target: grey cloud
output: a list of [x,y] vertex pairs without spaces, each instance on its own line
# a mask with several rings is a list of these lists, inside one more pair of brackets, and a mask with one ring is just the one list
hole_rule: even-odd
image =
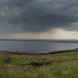
[[[68,27],[69,24],[74,22],[78,22],[78,0],[2,0],[4,1],[0,1],[0,4],[3,4],[1,5],[0,6],[0,14],[1,12],[4,13],[4,16],[0,15],[0,20],[1,24],[0,27],[4,30],[6,28],[6,31],[11,31],[12,29],[12,33],[14,30],[14,32],[29,31],[45,31],[49,29],[50,28],[54,27],[58,27],[69,28],[70,26]],[[8,6],[8,8],[5,7]],[[6,24],[6,27],[5,26]]]

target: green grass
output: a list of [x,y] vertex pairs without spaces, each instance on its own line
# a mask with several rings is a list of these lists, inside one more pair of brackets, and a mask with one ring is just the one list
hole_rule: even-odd
[[78,59],[78,50],[72,50],[74,51],[61,53],[54,54],[40,55],[12,55],[10,56],[12,60],[12,64],[28,64],[32,62],[46,62],[51,61],[53,63],[57,63],[71,61],[77,61]]
[[0,78],[78,78],[78,63],[69,62],[71,63],[66,63],[56,64],[44,66],[39,67],[29,66],[24,66],[24,67],[20,65],[16,65],[2,66],[2,69],[0,71]]
[[[0,67],[0,78],[78,78],[78,50],[72,50],[71,52],[67,52],[54,54],[40,55],[14,55],[10,54],[11,59],[12,63],[11,61],[12,64],[3,64],[4,60],[4,55],[0,55],[0,64],[1,62]],[[34,63],[32,62],[40,63],[51,62],[51,64],[46,65],[44,64],[40,66],[35,66],[30,63]],[[27,65],[22,65],[25,64]],[[31,65],[28,65],[29,64]]]

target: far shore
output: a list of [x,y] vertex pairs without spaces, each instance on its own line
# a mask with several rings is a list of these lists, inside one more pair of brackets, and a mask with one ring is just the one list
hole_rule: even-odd
[[43,52],[27,52],[23,51],[25,52],[21,51],[9,51],[5,50],[3,51],[4,50],[0,51],[0,53],[5,54],[9,53],[8,54],[23,55],[44,55],[53,54],[66,53],[67,52],[78,51],[78,48],[76,48],[74,49],[61,50],[55,51],[57,50],[53,51]]

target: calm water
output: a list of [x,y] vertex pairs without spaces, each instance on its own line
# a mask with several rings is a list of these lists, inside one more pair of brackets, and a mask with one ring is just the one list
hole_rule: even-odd
[[68,49],[74,48],[78,48],[78,44],[76,43],[58,43],[54,42],[42,41],[0,41],[0,50],[9,50],[10,52],[10,50],[14,51],[18,50],[20,51],[24,51],[28,52],[26,51],[31,52],[45,52],[57,50]]

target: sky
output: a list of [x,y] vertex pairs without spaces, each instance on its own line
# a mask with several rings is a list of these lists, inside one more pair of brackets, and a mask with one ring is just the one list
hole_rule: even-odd
[[[33,40],[33,38],[40,39],[78,39],[78,0],[0,0],[0,31],[1,35],[0,33],[0,38],[7,38],[5,37],[12,38],[21,38],[28,39],[32,38]],[[3,33],[8,33],[6,34],[1,34]]]

